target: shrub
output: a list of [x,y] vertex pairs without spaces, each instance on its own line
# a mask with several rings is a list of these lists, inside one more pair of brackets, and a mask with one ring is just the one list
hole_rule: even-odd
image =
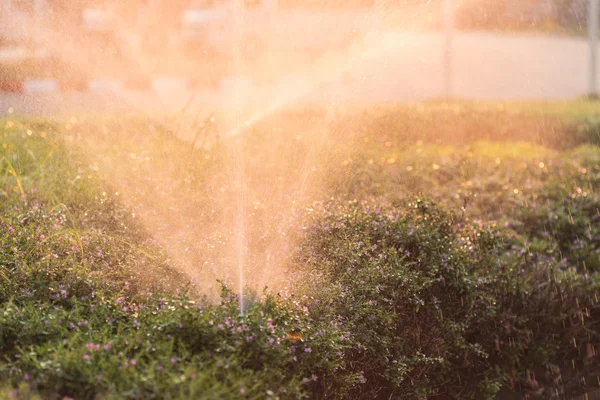
[[600,197],[595,189],[600,182],[600,149],[594,145],[583,145],[560,153],[526,143],[506,143],[476,142],[462,148],[420,143],[406,143],[404,148],[399,144],[387,147],[375,145],[358,150],[346,157],[353,161],[348,165],[334,165],[327,176],[335,190],[334,197],[349,199],[362,199],[377,198],[400,205],[407,196],[425,194],[438,203],[470,218],[494,221],[522,236],[522,246],[531,248],[538,252],[545,252],[565,259],[565,265],[575,266],[580,270],[598,271],[600,267],[600,213]]
[[60,303],[4,301],[0,306],[0,349],[6,358],[0,370],[0,377],[19,387],[30,383],[37,392],[51,398],[66,396],[77,398],[230,398],[307,398],[307,389],[321,379],[316,373],[325,365],[319,349],[340,341],[333,330],[314,340],[303,339],[315,334],[308,318],[298,306],[269,296],[248,308],[245,316],[240,316],[237,297],[224,288],[221,304],[213,304],[205,299],[191,300],[188,296],[164,297],[155,293],[137,300],[117,294],[97,293],[85,298],[69,297]]
[[[303,190],[284,194],[293,211],[254,205],[246,227],[261,234],[249,238],[249,246],[258,251],[247,258],[252,271],[262,272],[261,255],[268,252],[272,237],[298,236],[285,242],[291,248],[298,244],[287,275],[292,293],[247,295],[245,316],[240,316],[237,297],[225,287],[215,302],[201,297],[137,220],[75,147],[85,139],[100,154],[108,154],[129,180],[137,167],[140,176],[160,175],[145,193],[152,195],[156,185],[173,177],[173,194],[190,203],[175,210],[184,220],[186,209],[203,209],[204,216],[193,220],[198,226],[215,218],[229,198],[218,194],[219,183],[228,180],[228,156],[222,148],[197,153],[146,121],[76,124],[64,142],[50,126],[6,122],[0,152],[0,355],[0,396],[59,398],[240,398],[493,398],[496,393],[513,390],[543,397],[577,394],[591,386],[599,373],[596,359],[598,306],[597,299],[598,241],[598,149],[593,144],[559,152],[523,144],[472,143],[464,149],[419,143],[401,151],[409,135],[399,139],[394,130],[407,124],[401,116],[382,115],[371,134],[338,132],[315,143],[309,134],[291,141],[277,129],[253,132],[245,138],[250,184],[257,194],[277,180],[285,189],[306,178],[307,158],[315,162],[314,173],[331,181],[311,189],[310,196],[343,198],[308,208],[309,226],[305,223]],[[201,254],[218,265],[220,274],[228,267],[229,258],[217,256],[230,242],[221,241],[217,250]],[[427,114],[424,122],[410,125],[415,136],[437,119]],[[434,200],[404,200],[408,194],[425,190]],[[321,117],[309,112],[297,117],[320,126]],[[163,163],[143,163],[131,154],[164,159]],[[215,236],[228,237],[228,226],[214,231]],[[441,113],[448,119],[457,114],[446,106]],[[473,128],[463,139],[470,143],[477,133]],[[503,122],[487,116],[484,125]],[[212,241],[189,234],[202,245]],[[501,137],[509,140],[516,131]]]
[[[549,257],[534,257],[515,244],[515,237],[501,235],[495,226],[476,221],[467,221],[440,209],[432,203],[417,199],[401,210],[381,207],[371,203],[323,206],[317,213],[315,224],[300,249],[294,267],[302,271],[303,292],[313,297],[309,307],[310,315],[320,324],[336,318],[348,333],[350,348],[344,352],[345,368],[339,375],[333,374],[326,379],[337,383],[334,392],[326,392],[324,397],[341,398],[492,398],[503,387],[520,387],[549,396],[556,390],[572,389],[573,382],[591,372],[598,364],[585,349],[594,349],[599,339],[588,330],[598,314],[594,282],[587,276],[558,271],[556,260]],[[343,377],[359,375],[365,378],[355,382],[344,382]],[[561,372],[565,385],[555,379]]]

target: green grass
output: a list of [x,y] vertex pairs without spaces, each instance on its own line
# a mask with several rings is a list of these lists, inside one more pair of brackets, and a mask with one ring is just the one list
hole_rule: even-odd
[[[209,147],[195,148],[175,135],[194,137],[194,132],[177,132],[177,117],[167,124],[136,117],[98,117],[4,120],[0,140],[0,382],[0,397],[27,398],[307,398],[493,398],[499,392],[575,394],[593,390],[600,365],[597,358],[598,291],[600,266],[600,153],[596,121],[600,108],[594,103],[480,105],[435,103],[346,110],[288,110],[260,122],[242,134],[239,144],[198,136]],[[235,183],[236,148],[243,148],[247,185],[246,240],[247,309],[242,317],[234,288],[237,277],[235,238],[239,188]],[[214,129],[227,129],[219,113]]]

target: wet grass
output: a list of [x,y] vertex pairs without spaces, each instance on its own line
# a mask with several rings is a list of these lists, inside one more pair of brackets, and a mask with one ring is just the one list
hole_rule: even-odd
[[247,183],[247,272],[250,288],[245,316],[241,316],[236,295],[228,289],[235,274],[231,219],[237,194],[231,164],[235,156],[227,139],[214,140],[224,128],[218,117],[213,130],[190,135],[206,145],[199,149],[174,136],[175,125],[141,118],[92,117],[48,120],[20,118],[4,119],[0,141],[0,355],[0,396],[19,398],[357,398],[493,398],[499,391],[544,396],[557,392],[568,395],[594,390],[597,374],[598,272],[600,268],[600,194],[600,154],[595,120],[600,113],[596,103],[478,105],[433,103],[357,110],[289,110],[260,122],[238,137],[245,151]]

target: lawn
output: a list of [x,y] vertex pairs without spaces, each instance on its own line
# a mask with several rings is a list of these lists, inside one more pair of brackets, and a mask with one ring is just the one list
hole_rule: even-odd
[[[226,112],[191,132],[176,115],[165,121],[136,116],[91,116],[51,118],[4,118],[0,140],[0,397],[23,399],[201,398],[212,399],[364,398],[439,399],[545,398],[583,394],[597,389],[600,264],[600,105],[580,102],[556,104],[515,104],[429,103],[358,109],[291,109],[275,113],[229,138]],[[245,293],[240,304],[239,264],[243,265]]]

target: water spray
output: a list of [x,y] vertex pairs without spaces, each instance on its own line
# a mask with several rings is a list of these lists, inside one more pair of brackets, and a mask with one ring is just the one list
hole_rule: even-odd
[[[233,277],[237,271],[240,316],[246,313],[246,299],[245,292],[248,257],[248,232],[247,219],[249,195],[248,179],[252,171],[246,171],[246,158],[243,133],[256,124],[283,109],[289,106],[300,102],[323,86],[337,81],[348,72],[357,68],[362,60],[370,55],[388,53],[392,48],[382,42],[379,34],[385,28],[381,23],[385,15],[387,0],[378,0],[371,12],[360,17],[360,23],[368,35],[360,46],[353,46],[347,54],[334,54],[331,59],[327,58],[308,74],[301,74],[302,84],[284,85],[270,90],[266,101],[258,101],[258,91],[245,87],[242,77],[252,70],[244,56],[244,18],[243,5],[239,2],[235,2],[233,23],[230,31],[234,36],[231,58],[234,74],[234,83],[225,97],[227,105],[233,113],[228,116],[230,126],[226,123],[221,139],[226,139],[232,156],[231,182],[234,196],[229,220],[233,227],[235,240],[229,254],[236,270],[231,271]],[[196,113],[198,105],[203,100],[201,92],[195,90],[188,99],[165,95],[157,96],[157,104],[162,107],[172,106],[176,100],[185,102],[179,120],[173,121],[178,136],[184,130],[193,137],[185,138],[193,140],[192,149],[203,141],[213,128],[210,117],[203,123],[200,111],[190,121],[183,122],[188,112]],[[302,167],[304,171],[297,193],[301,198],[308,189],[309,165],[318,153],[314,145]],[[135,62],[142,68],[147,61],[139,47],[126,45],[125,46]],[[330,122],[337,106],[330,102],[329,112],[322,124],[326,127]],[[146,113],[149,118],[162,126],[169,126],[168,121],[157,121],[156,114]],[[121,95],[121,100],[142,111],[135,101],[129,101]],[[127,34],[130,29],[124,20],[119,26]],[[216,108],[215,99],[211,97],[209,106]],[[322,139],[330,131],[324,128]],[[192,122],[190,132],[186,122]],[[278,72],[284,72],[286,63]],[[331,100],[336,96],[332,93]]]
[[[238,271],[239,301],[240,316],[244,316],[245,309],[244,296],[245,274],[244,274],[246,254],[246,203],[247,199],[246,192],[246,182],[244,148],[242,137],[234,138],[235,173],[236,191],[236,201],[237,205],[235,219],[236,243],[236,259]],[[241,91],[239,79],[242,61],[242,39],[241,14],[243,7],[243,1],[237,0],[234,3],[234,10],[233,14],[234,24],[233,63],[236,80],[234,84],[233,94],[234,98],[234,121],[237,127],[241,122],[240,109]]]

